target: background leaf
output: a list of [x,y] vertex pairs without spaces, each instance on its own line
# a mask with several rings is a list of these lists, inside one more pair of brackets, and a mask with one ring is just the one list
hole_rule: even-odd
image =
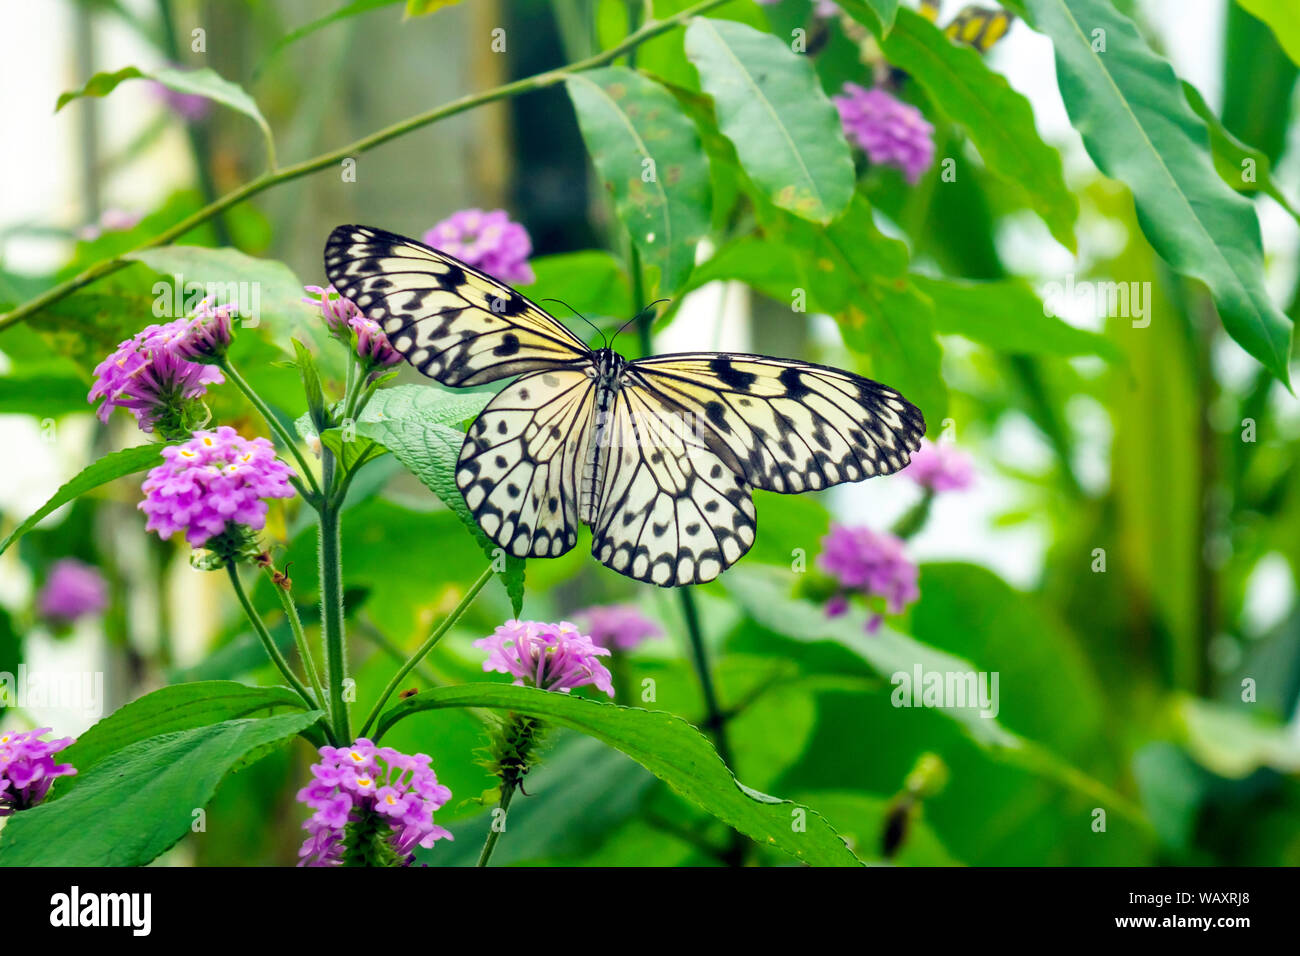
[[853,164],[837,111],[823,91],[811,66],[779,39],[734,21],[698,18],[686,30],[686,53],[699,72],[702,87],[714,99],[720,130],[732,142],[747,173],[776,205],[810,221],[828,223],[842,212],[852,196],[854,184]]
[[694,265],[696,245],[710,228],[710,174],[695,126],[664,87],[627,68],[610,67],[569,76],[566,83],[587,147],[605,188],[612,194],[614,209],[641,253],[645,265],[660,269],[660,291],[675,295]]
[[[1270,300],[1264,285],[1259,225],[1252,205],[1227,187],[1212,166],[1207,128],[1190,109],[1172,67],[1152,51],[1128,19],[1098,0],[1027,0],[1033,27],[1051,37],[1055,46],[1058,81],[1070,118],[1101,171],[1132,189],[1142,229],[1158,253],[1180,273],[1201,280],[1210,289],[1228,334],[1283,382],[1287,383],[1292,324]],[[1106,53],[1093,50],[1093,34],[1104,30]]]

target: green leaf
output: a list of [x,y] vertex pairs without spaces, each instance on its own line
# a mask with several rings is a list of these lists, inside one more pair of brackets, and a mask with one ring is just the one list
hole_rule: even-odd
[[[621,263],[610,254],[602,250],[585,250],[538,257],[530,261],[536,277],[535,283],[517,286],[518,291],[537,303],[544,297],[559,299],[594,322],[600,317],[613,317],[619,326],[641,306],[632,304],[630,286]],[[540,303],[555,314],[580,337],[586,339],[592,330],[580,319],[569,316],[567,310],[552,303]]]
[[13,543],[59,507],[90,491],[118,478],[143,471],[160,463],[162,444],[144,444],[108,454],[94,462],[57,490],[50,499],[9,534],[0,545],[0,554],[4,553]]
[[174,287],[163,294],[173,297],[167,314],[183,315],[203,296],[214,296],[219,302],[237,305],[243,327],[257,327],[263,319],[273,320],[272,329],[277,342],[287,351],[291,351],[291,336],[305,332],[319,344],[324,342],[325,332],[319,311],[304,301],[303,285],[291,269],[282,262],[250,256],[233,248],[212,248],[184,245],[170,245],[128,252],[123,258],[140,262],[161,275],[171,278],[180,276],[185,286],[180,291],[183,301],[175,302],[177,291]]
[[318,431],[327,426],[328,421],[322,385],[312,352],[295,337],[292,341],[295,354],[295,363],[299,371],[308,405],[308,414],[314,428]]
[[60,779],[55,786],[54,795],[61,798],[87,779],[87,771],[112,754],[139,741],[162,734],[202,727],[223,721],[247,717],[272,708],[304,709],[301,698],[288,688],[252,686],[232,681],[203,681],[165,687],[137,699],[99,721],[84,733],[60,755],[60,760],[71,764],[79,770],[76,776]]
[[1300,9],[1293,0],[1237,0],[1241,7],[1268,26],[1276,37],[1278,42],[1293,62],[1300,65]]
[[1294,218],[1300,221],[1300,214],[1281,191],[1272,177],[1270,160],[1264,152],[1241,141],[1226,128],[1195,87],[1184,81],[1183,88],[1189,104],[1193,110],[1207,125],[1215,167],[1224,181],[1236,191],[1246,193],[1261,191],[1275,200]]
[[457,4],[461,0],[406,0],[405,16],[409,18],[426,16],[446,7]]
[[1180,697],[1175,705],[1175,715],[1181,722],[1189,751],[1197,762],[1220,776],[1232,779],[1243,779],[1264,766],[1284,774],[1300,773],[1300,747],[1287,727],[1235,708],[1190,697]]
[[[763,846],[779,849],[810,865],[851,866],[860,864],[837,834],[817,812],[743,786],[721,760],[711,744],[696,728],[673,714],[632,708],[538,689],[501,684],[472,684],[428,690],[407,699],[385,712],[379,723],[377,737],[406,716],[426,710],[451,707],[481,707],[530,715],[587,734],[627,754],[685,798]],[[806,813],[804,832],[797,832],[791,825],[800,809]]]
[[776,205],[813,222],[829,223],[845,209],[854,193],[854,166],[836,109],[822,89],[811,64],[776,37],[732,21],[700,18],[692,21],[686,32],[686,54],[699,71],[702,87],[714,99],[720,130],[732,143],[746,172]]
[[[357,434],[376,441],[389,451],[460,519],[488,558],[497,561],[503,551],[485,535],[470,512],[454,479],[454,472],[465,437],[462,431],[437,422],[395,418],[367,421],[363,419],[356,426]],[[506,554],[505,569],[500,574],[516,614],[521,612],[524,593],[524,560]]]
[[0,378],[0,414],[25,414],[40,418],[56,418],[66,414],[87,411],[91,408],[87,398],[88,389],[85,381],[77,375],[68,374],[66,366],[61,365],[25,362],[11,374]]
[[894,26],[898,8],[898,0],[844,0],[838,4],[841,9],[866,26],[877,36],[882,36],[888,33]]
[[[1269,299],[1264,285],[1259,224],[1251,203],[1228,188],[1212,167],[1207,129],[1191,110],[1171,65],[1151,51],[1131,21],[1100,0],[1028,0],[1032,26],[1054,39],[1058,83],[1071,120],[1101,172],[1131,188],[1143,232],[1156,250],[1177,272],[1204,282],[1212,294],[1228,334],[1283,382],[1289,384],[1290,322]],[[1094,49],[1094,36],[1105,37],[1106,53]]]
[[309,35],[333,23],[376,9],[400,3],[404,0],[355,0],[334,11],[311,21],[287,33],[273,44],[261,63],[254,72],[255,77],[262,73],[268,62],[289,46]]
[[838,319],[847,347],[867,358],[870,376],[898,390],[920,409],[929,423],[938,423],[947,413],[947,390],[942,378],[941,351],[935,335],[931,302],[909,281],[907,249],[902,242],[885,237],[874,225],[870,205],[859,194],[842,217],[823,230],[787,215],[772,224],[770,231],[790,248],[798,251],[799,287],[807,289],[809,310],[829,312]]
[[665,88],[630,69],[617,66],[571,75],[566,83],[586,145],[606,189],[612,194],[615,211],[639,249],[645,263],[660,269],[660,292],[675,294],[693,268],[696,246],[709,230],[711,203],[709,169],[696,127]]
[[60,95],[56,104],[55,113],[75,99],[89,96],[100,97],[108,95],[121,83],[130,79],[151,79],[176,92],[204,97],[242,113],[256,122],[265,140],[270,166],[274,168],[274,139],[269,125],[252,98],[242,87],[225,79],[211,69],[183,70],[163,68],[147,74],[135,67],[127,67],[114,73],[103,72],[96,74],[79,90],[66,92]]
[[1055,238],[1074,252],[1077,247],[1074,229],[1078,214],[1078,200],[1065,184],[1061,155],[1039,137],[1030,102],[1010,86],[1006,79],[988,66],[986,59],[973,48],[951,42],[935,24],[907,8],[900,10],[894,30],[882,41],[882,49],[890,64],[907,71],[924,89],[932,101],[946,116],[966,130],[988,169],[1045,221]]
[[132,743],[88,770],[76,788],[60,799],[47,802],[10,818],[0,836],[0,866],[138,866],[151,862],[190,832],[194,810],[207,805],[221,779],[247,757],[284,743],[320,718],[320,710],[255,719],[238,719],[154,736]]
[[[917,668],[923,673],[962,674],[980,671],[978,665],[920,642],[885,625],[868,635],[860,613],[828,618],[822,607],[790,597],[789,572],[758,566],[732,568],[722,580],[729,593],[754,620],[767,629],[804,643],[833,642],[851,651],[883,677],[893,682],[896,674],[913,679]],[[1102,782],[1082,772],[1054,752],[1005,728],[995,716],[987,716],[978,701],[962,706],[944,706],[936,711],[959,726],[973,741],[999,761],[1059,782],[1077,792],[1101,799],[1127,817],[1141,821],[1141,812],[1134,804]],[[900,693],[904,686],[900,678],[892,693]]]
[[1020,279],[979,282],[937,279],[914,275],[912,281],[934,304],[935,329],[940,333],[959,335],[1000,352],[1019,354],[1064,356],[1099,355],[1115,362],[1123,357],[1120,349],[1103,335],[1072,326],[1058,317],[1046,314],[1044,304],[1030,287]]

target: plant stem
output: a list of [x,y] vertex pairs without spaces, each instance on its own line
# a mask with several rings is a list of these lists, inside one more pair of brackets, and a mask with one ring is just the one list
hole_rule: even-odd
[[[257,409],[296,461],[302,473],[315,495],[320,496],[320,487],[314,474],[309,468],[294,439],[268,406],[228,360],[222,360],[218,366]],[[309,497],[309,502],[315,504]]]
[[405,678],[433,648],[464,613],[477,595],[493,575],[493,568],[490,563],[473,584],[450,614],[445,617],[425,641],[393,676],[367,717],[362,727],[360,736],[365,736],[380,714],[384,706]]
[[[346,649],[343,616],[340,523],[338,505],[327,501],[320,509],[318,545],[322,632],[325,654],[325,678],[328,689],[329,710],[336,736],[346,744],[352,741],[348,711],[343,696],[343,683],[346,676]],[[335,462],[332,454],[326,449],[323,453],[324,470],[323,476],[327,489],[333,484]]]
[[[337,149],[298,163],[265,173],[230,192],[136,247],[131,252],[165,245],[226,210],[274,186],[338,164],[347,159],[417,129],[484,104],[555,85],[573,74],[605,65],[618,59],[641,44],[674,28],[684,22],[723,4],[728,0],[703,0],[666,19],[649,23],[614,47],[567,66],[510,82],[483,92],[465,96],[387,127]],[[40,310],[105,276],[132,264],[129,252],[118,257],[101,260],[77,275],[48,289],[0,317],[0,331],[25,320]]]
[[305,671],[321,707],[327,707],[326,696],[294,601],[286,588],[276,585],[274,589],[279,597],[286,617],[293,632],[297,648]]
[[510,803],[517,786],[515,782],[503,783],[501,798],[499,802],[501,829],[496,828],[495,822],[490,828],[479,858],[476,864],[477,867],[486,867],[494,850],[499,837],[504,830]]
[[692,593],[686,587],[678,590],[692,654],[692,662],[700,683],[706,711],[706,728],[713,737],[719,755],[728,768],[732,768],[731,752],[725,729],[725,718],[717,698],[697,610]]
[[276,646],[261,618],[253,607],[239,579],[237,565],[230,561],[226,566],[233,588],[244,611],[272,661],[310,709],[315,710],[319,706],[307,689],[292,671],[287,661]]

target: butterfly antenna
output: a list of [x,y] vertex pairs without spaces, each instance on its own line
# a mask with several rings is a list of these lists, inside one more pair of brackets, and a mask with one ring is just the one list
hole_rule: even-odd
[[607,348],[609,343],[607,342],[605,332],[567,303],[556,298],[545,298],[539,301],[546,302],[555,302],[563,305],[585,322],[601,335],[602,341],[602,348]]
[[610,340],[611,344],[616,340],[618,335],[630,325],[650,313],[653,308],[660,303],[672,301],[670,299],[664,298],[655,301],[644,307],[635,315],[621,326]]

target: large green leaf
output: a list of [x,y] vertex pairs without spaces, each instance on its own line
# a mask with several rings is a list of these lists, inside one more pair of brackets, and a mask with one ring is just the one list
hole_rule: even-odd
[[849,349],[866,357],[871,377],[899,390],[907,399],[920,408],[928,423],[937,423],[947,414],[947,391],[941,373],[941,351],[935,335],[932,304],[909,280],[907,247],[901,242],[884,236],[875,226],[870,205],[858,194],[842,217],[824,229],[787,215],[769,223],[768,232],[798,254],[799,286],[807,291],[809,311],[826,311],[837,318]]
[[61,797],[87,780],[87,772],[102,760],[129,745],[156,735],[201,727],[227,720],[242,718],[275,708],[303,709],[302,700],[295,692],[283,687],[260,687],[222,680],[198,682],[165,687],[137,699],[97,722],[60,755],[60,760],[73,764],[79,775],[59,780],[53,793]]
[[909,9],[899,10],[896,25],[881,44],[889,64],[904,69],[923,87],[933,103],[954,122],[966,130],[989,170],[1043,219],[1059,242],[1072,250],[1076,248],[1074,229],[1079,203],[1065,183],[1060,154],[1041,140],[1029,101],[1010,86],[1006,79],[988,66],[987,60],[971,47],[951,42],[935,24]]
[[1058,317],[1045,314],[1044,304],[1027,284],[1017,278],[983,283],[913,276],[912,281],[933,303],[935,328],[939,333],[959,335],[998,351],[1019,354],[1067,356],[1099,355],[1111,360],[1120,359],[1122,352],[1103,335],[1070,325]]
[[[303,285],[289,267],[278,261],[250,256],[233,248],[213,248],[185,245],[169,245],[130,252],[125,258],[143,263],[161,275],[169,277],[180,276],[186,284],[194,283],[212,287],[211,291],[221,301],[247,308],[252,314],[241,312],[243,325],[256,325],[263,319],[275,320],[271,329],[277,342],[290,351],[290,338],[295,332],[324,330],[319,311],[304,301]],[[186,292],[186,306],[195,294]],[[323,336],[313,336],[320,342]]]
[[[1149,48],[1131,21],[1100,0],[1027,0],[1032,26],[1051,37],[1055,46],[1058,84],[1072,122],[1101,171],[1132,189],[1142,230],[1160,255],[1177,271],[1207,284],[1228,333],[1283,382],[1289,382],[1290,322],[1269,299],[1264,285],[1259,224],[1251,203],[1231,190],[1213,168],[1206,125],[1191,111],[1172,67]],[[1094,46],[1104,36],[1105,53]]]
[[284,743],[319,719],[321,711],[308,711],[256,719],[238,719],[157,735],[132,743],[90,769],[76,787],[65,796],[13,816],[0,834],[0,866],[138,866],[152,861],[191,831],[194,811],[205,806],[223,777],[244,760]]
[[[771,631],[805,643],[833,642],[853,652],[873,670],[892,682],[897,675],[907,675],[915,685],[915,675],[980,673],[985,662],[973,663],[916,640],[885,625],[873,634],[866,633],[861,615],[851,614],[829,618],[820,606],[790,597],[789,573],[761,566],[733,567],[722,580],[728,591],[753,620]],[[1106,784],[1082,772],[1053,751],[1010,731],[978,701],[967,700],[964,705],[941,706],[936,711],[959,727],[994,759],[1058,782],[1082,794],[1097,797],[1126,816],[1141,820],[1140,810]],[[900,677],[892,693],[898,693],[904,685]]]
[[143,471],[160,463],[162,444],[144,444],[108,454],[94,462],[57,490],[50,499],[9,534],[0,545],[0,555],[19,538],[59,507],[90,491],[118,478]]
[[827,223],[836,218],[852,198],[854,186],[853,161],[835,108],[823,91],[810,62],[796,54],[778,38],[733,21],[700,18],[692,21],[686,32],[686,54],[699,71],[702,88],[713,97],[721,131],[732,143],[746,172],[776,205],[813,222]]
[[204,97],[242,113],[256,122],[264,137],[270,165],[274,166],[274,141],[270,127],[252,98],[242,87],[225,79],[211,69],[183,70],[168,67],[146,73],[135,67],[127,67],[113,73],[102,72],[96,74],[79,90],[64,92],[57,100],[55,111],[59,111],[70,102],[81,97],[102,97],[108,95],[122,82],[132,79],[151,79],[179,93]]
[[738,782],[706,738],[689,723],[670,713],[638,709],[531,688],[500,684],[472,684],[424,691],[392,707],[380,720],[378,735],[406,716],[426,710],[451,707],[481,707],[529,715],[585,733],[627,754],[687,799],[760,844],[782,850],[811,865],[852,866],[859,863],[830,825],[815,811],[755,791]]
[[1294,63],[1300,65],[1300,7],[1292,0],[1237,0],[1241,7],[1266,24],[1272,30],[1278,42]]
[[[486,556],[494,560],[501,556],[501,549],[486,537],[470,512],[454,479],[454,473],[465,435],[460,430],[441,423],[399,419],[357,422],[356,434],[377,442],[389,451],[457,516],[470,532]],[[524,560],[507,555],[502,577],[516,614],[521,611],[524,593]]]
[[660,291],[675,295],[693,267],[696,247],[710,227],[710,182],[708,166],[696,127],[664,86],[621,66],[570,75],[566,83],[586,145],[606,189],[611,193],[615,210],[647,264],[660,269]]

